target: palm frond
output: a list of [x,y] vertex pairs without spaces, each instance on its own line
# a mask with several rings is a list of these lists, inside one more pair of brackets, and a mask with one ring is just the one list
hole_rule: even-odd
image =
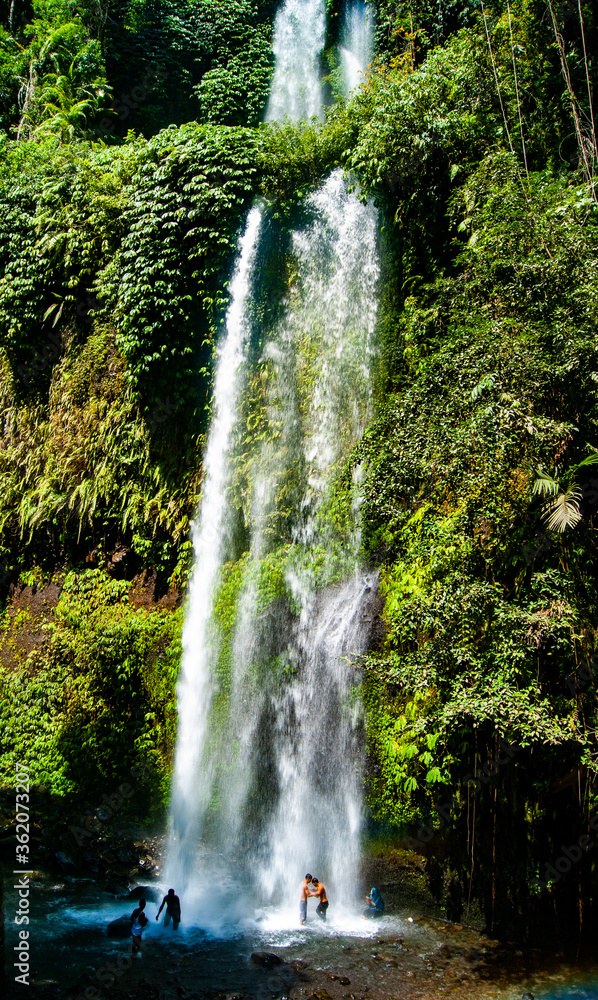
[[565,492],[559,493],[556,498],[545,504],[543,511],[543,518],[548,529],[563,533],[567,528],[574,528],[582,518],[579,505],[582,494],[578,486],[572,486]]
[[537,471],[537,477],[534,482],[532,491],[534,495],[549,496],[555,496],[558,492],[559,486],[558,482],[546,473],[540,468]]

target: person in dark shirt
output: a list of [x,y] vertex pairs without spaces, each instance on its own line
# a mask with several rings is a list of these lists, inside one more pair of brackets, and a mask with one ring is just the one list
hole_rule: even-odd
[[166,912],[164,922],[164,926],[168,926],[172,920],[174,930],[177,930],[181,919],[181,910],[179,897],[175,893],[172,887],[164,897],[155,920],[158,920],[163,907],[166,906]]

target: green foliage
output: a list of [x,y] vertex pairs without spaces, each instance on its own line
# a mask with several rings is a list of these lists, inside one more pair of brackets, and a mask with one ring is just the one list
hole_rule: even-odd
[[[10,33],[3,31],[4,59],[0,71],[8,84],[3,111],[5,123],[14,122],[19,138],[48,134],[58,136],[61,141],[70,141],[76,136],[88,134],[96,114],[107,102],[109,92],[100,42],[89,35],[88,28],[74,4],[44,0],[33,0],[33,20],[20,32],[14,32],[15,25],[8,25]],[[14,92],[18,85],[18,102]]]
[[433,786],[448,781],[448,771],[451,761],[444,746],[438,746],[439,734],[429,731],[438,698],[433,689],[418,689],[411,695],[397,693],[397,684],[391,687],[392,694],[373,668],[366,676],[363,693],[368,722],[368,751],[377,764],[369,782],[370,804],[373,816],[391,822],[398,827],[417,821],[421,813],[422,792],[424,803],[431,805]]
[[[6,505],[4,525],[15,536],[34,537],[49,527],[56,543],[80,536],[83,525],[95,538],[127,532],[136,552],[160,566],[173,562],[172,544],[180,541],[193,507],[198,469],[195,455],[198,367],[209,374],[212,338],[241,212],[251,191],[255,171],[247,134],[192,126],[180,132],[167,132],[151,143],[131,142],[117,150],[30,143],[5,148],[3,181],[7,210],[0,227],[0,252],[5,268],[0,284],[0,334],[12,368],[4,370],[3,408],[14,420],[14,434],[2,460]],[[163,436],[174,423],[183,430],[173,451]],[[187,247],[186,268],[180,264],[181,244]],[[116,336],[108,324],[118,322]],[[101,420],[101,434],[92,430]]]
[[[67,574],[53,618],[44,627],[46,638],[18,671],[3,668],[0,677],[2,692],[2,778],[9,783],[16,760],[27,761],[36,780],[53,793],[87,798],[111,792],[127,775],[131,766],[141,762],[149,766],[152,776],[149,801],[142,808],[162,809],[168,789],[168,766],[176,730],[173,698],[180,653],[181,614],[157,609],[149,612],[131,607],[128,582],[110,579],[102,570]],[[19,619],[4,624],[4,641],[26,624]]]
[[[378,819],[435,830],[423,839],[458,872],[474,870],[470,889],[487,907],[492,894],[492,850],[509,877],[495,896],[488,922],[528,930],[533,919],[527,887],[514,899],[508,886],[527,882],[539,844],[569,842],[573,836],[542,802],[552,775],[580,763],[595,768],[593,720],[597,706],[594,684],[579,689],[571,677],[593,657],[597,604],[592,579],[596,554],[593,538],[596,493],[592,467],[595,439],[596,300],[597,220],[592,194],[577,178],[546,169],[525,175],[520,154],[491,149],[507,138],[474,81],[485,60],[467,54],[462,33],[413,72],[393,66],[358,97],[355,107],[372,109],[372,128],[362,130],[350,159],[385,206],[391,228],[385,248],[403,288],[385,299],[383,362],[378,391],[378,415],[353,459],[367,468],[363,513],[365,549],[384,564],[381,585],[385,600],[386,641],[366,665],[370,804]],[[568,502],[566,534],[542,532],[543,506],[536,493],[559,494]],[[494,768],[500,738],[519,748],[516,762]],[[477,778],[486,759],[497,774],[494,787],[485,788]],[[497,817],[501,847],[492,846],[491,817]],[[473,815],[469,781],[480,789]],[[541,466],[543,487],[532,488]],[[574,905],[563,890],[562,906]],[[435,67],[441,79],[425,76]],[[474,823],[477,848],[470,847]]]
[[431,47],[443,44],[449,40],[451,36],[474,21],[477,10],[475,3],[459,0],[411,0],[407,3],[394,0],[367,0],[374,10],[378,53],[381,58],[387,60],[400,56],[407,51],[413,50],[418,60],[427,54]]
[[253,135],[247,131],[203,126],[189,126],[165,131],[143,147],[136,173],[131,180],[130,200],[123,218],[126,233],[119,252],[98,278],[97,287],[101,297],[114,304],[119,331],[119,339],[134,385],[149,378],[171,388],[175,405],[184,402],[188,377],[181,363],[183,359],[193,373],[202,366],[198,359],[209,360],[209,340],[215,316],[213,307],[221,305],[221,290],[225,279],[224,268],[230,265],[241,214],[252,192],[256,170]]
[[115,95],[114,110],[118,119],[112,124],[115,135],[134,127],[148,136],[173,123],[180,124],[195,119],[219,125],[256,125],[266,101],[272,67],[271,38],[274,3],[255,0],[187,0],[182,4],[167,0],[132,0],[123,5],[120,16],[108,30],[107,60],[108,76]]
[[[24,387],[46,382],[60,350],[60,334],[51,333],[59,318],[71,334],[88,329],[98,305],[92,292],[93,281],[100,264],[113,255],[124,234],[122,213],[126,203],[125,185],[131,176],[139,150],[134,144],[119,150],[92,150],[83,145],[58,146],[56,140],[49,138],[42,142],[4,145],[2,152],[1,191],[5,210],[0,225],[0,259],[4,268],[0,284],[0,339]],[[60,317],[49,311],[60,307]]]
[[563,531],[570,527],[575,527],[582,518],[579,505],[583,495],[581,490],[575,481],[571,482],[578,469],[598,462],[598,454],[594,452],[567,472],[567,478],[571,483],[564,492],[559,492],[559,484],[540,469],[538,470],[539,476],[534,482],[533,493],[553,497],[545,505],[543,509],[543,517],[549,530]]
[[263,174],[262,186],[265,194],[278,202],[283,209],[286,203],[293,204],[294,200],[312,186],[334,167],[343,163],[358,134],[358,120],[351,107],[347,109],[337,106],[328,111],[325,125],[315,121],[269,123],[263,127],[259,135],[259,146],[260,164]]
[[105,545],[125,536],[131,539],[132,550],[163,570],[177,562],[175,545],[185,538],[194,504],[197,472],[191,463],[184,474],[182,462],[191,462],[184,439],[179,442],[179,450],[163,454],[160,439],[154,441],[124,380],[124,366],[111,337],[104,329],[89,338],[83,350],[72,344],[54,371],[48,404],[14,403],[13,384],[6,366],[2,374],[0,395],[2,414],[12,427],[10,444],[2,453],[0,475],[3,491],[2,524],[4,536],[18,546],[19,538],[43,560],[51,563],[58,550],[80,556],[101,543]]
[[84,0],[34,0],[31,10],[16,18],[13,3],[0,33],[0,122],[6,129],[17,128],[19,136],[51,134],[67,142],[80,135],[122,138],[131,127],[150,136],[165,127],[197,118],[215,124],[255,125],[259,121],[267,96],[272,67],[271,38],[274,4],[257,0],[187,0],[182,4],[166,0],[134,0],[110,5],[110,12]]
[[194,13],[204,27],[211,20],[213,25],[211,47],[216,54],[216,64],[204,74],[194,89],[198,99],[200,119],[210,123],[232,125],[257,125],[267,100],[273,64],[270,23],[260,20],[259,4],[229,2],[216,12],[212,3],[203,3]]
[[[257,295],[232,497],[238,512],[231,563],[223,570],[214,608],[220,644],[214,740],[235,741],[225,727],[236,615],[245,593],[255,594],[265,656],[249,666],[249,684],[282,684],[295,667],[280,652],[279,633],[295,609],[288,577],[300,563],[317,589],[345,578],[359,504],[364,559],[380,568],[386,635],[364,664],[371,811],[398,826],[436,823],[439,854],[487,910],[488,928],[534,927],[528,880],[542,859],[574,840],[593,800],[597,703],[593,672],[597,617],[596,482],[591,463],[596,452],[598,220],[594,194],[584,179],[551,20],[536,0],[488,3],[482,15],[470,2],[375,2],[379,61],[354,99],[329,111],[325,121],[260,125],[272,68],[271,37],[275,5],[254,0],[132,0],[111,6],[106,20],[94,4],[36,0],[31,13],[22,7],[0,34],[0,116],[9,138],[0,146],[0,414],[0,552],[11,572],[37,587],[43,573],[124,547],[132,572],[149,565],[183,585],[189,565],[188,529],[201,478],[213,354],[242,218],[256,193],[271,202],[266,217],[272,246],[262,254],[262,295]],[[66,577],[56,613],[43,623],[44,641],[28,657],[18,639],[36,624],[25,611],[5,619],[1,719],[5,776],[18,754],[59,794],[105,792],[140,756],[153,762],[155,806],[163,803],[175,724],[174,683],[180,657],[181,612],[134,610],[130,585],[99,570],[74,570]],[[340,164],[382,208],[384,269],[375,417],[359,445],[348,441],[316,517],[321,544],[307,555],[289,531],[301,503],[296,464],[304,459],[269,416],[269,360],[261,356],[264,335],[297,277],[288,236],[310,190]],[[269,448],[287,448],[287,467],[264,525],[262,559],[246,552],[256,456]],[[578,106],[589,121],[580,9],[591,52],[596,30],[591,9],[554,5]],[[317,358],[317,342],[307,334],[297,340],[297,414],[307,411]],[[342,3],[330,0],[326,58],[333,86]],[[479,784],[480,768],[498,758],[501,738],[520,755],[500,766],[495,786]],[[553,807],[554,777],[577,774],[572,809]],[[563,924],[573,925],[579,900],[562,882]],[[583,869],[583,892],[595,890],[592,871]],[[451,802],[451,823],[440,812],[445,795]]]

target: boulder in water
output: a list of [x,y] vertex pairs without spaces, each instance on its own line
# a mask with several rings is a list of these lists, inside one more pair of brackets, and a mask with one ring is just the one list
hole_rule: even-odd
[[138,900],[143,898],[147,901],[156,903],[161,901],[164,895],[158,888],[149,886],[136,886],[128,893],[128,899],[133,900]]
[[124,915],[109,923],[107,927],[107,937],[124,938],[130,936],[131,923],[129,915]]
[[113,879],[108,879],[104,887],[104,891],[113,896],[123,899],[128,898],[128,885]]
[[55,857],[62,872],[66,874],[71,873],[75,873],[76,869],[76,866],[72,858],[62,851],[55,852]]
[[272,953],[262,952],[253,952],[250,959],[257,965],[266,968],[271,968],[283,964],[283,960],[278,956]]

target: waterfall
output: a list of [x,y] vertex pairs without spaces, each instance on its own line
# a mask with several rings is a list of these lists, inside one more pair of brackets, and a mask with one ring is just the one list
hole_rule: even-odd
[[266,119],[270,121],[281,121],[286,117],[296,120],[301,118],[322,117],[322,99],[319,66],[319,58],[325,42],[325,4],[320,0],[286,0],[276,17],[273,47],[275,66]]
[[231,285],[231,303],[226,317],[225,334],[218,352],[214,389],[214,415],[204,459],[204,480],[199,515],[192,532],[195,566],[190,585],[183,639],[183,659],[177,694],[179,723],[174,769],[171,814],[172,826],[170,869],[171,878],[180,882],[193,857],[201,810],[209,794],[211,771],[204,767],[203,753],[211,702],[213,677],[211,668],[217,655],[216,639],[210,627],[215,585],[224,557],[230,511],[226,502],[226,492],[230,476],[230,453],[231,437],[237,417],[242,365],[247,343],[246,307],[262,219],[261,208],[253,207],[249,214],[244,233],[240,240],[238,257]]
[[[260,324],[258,359],[247,357],[260,299],[259,276],[268,253],[268,212],[258,205],[251,210],[240,243],[214,385],[214,414],[206,451],[202,499],[193,538],[195,558],[183,639],[183,660],[178,691],[179,727],[173,783],[168,876],[172,884],[187,885],[201,838],[243,876],[256,903],[296,903],[297,885],[308,866],[327,884],[335,902],[352,898],[358,872],[361,819],[362,733],[355,658],[368,647],[368,609],[376,588],[374,578],[361,571],[359,517],[360,469],[353,473],[349,522],[340,533],[326,514],[326,499],[333,481],[371,417],[371,381],[378,281],[377,216],[373,206],[359,201],[338,169],[307,200],[286,237],[284,258],[292,273],[274,315]],[[319,57],[325,41],[325,0],[287,0],[277,15],[274,36],[275,68],[267,119],[322,115]],[[243,456],[248,550],[233,572],[241,574],[230,636],[218,634],[213,613],[227,560],[233,557],[229,542],[238,504],[238,447],[253,364],[257,361],[264,383],[261,439]],[[349,5],[342,40],[354,59],[365,58],[362,4]],[[265,602],[263,579],[277,572],[277,592]],[[347,77],[347,93],[356,81]]]
[[[294,531],[294,550],[287,572],[287,584],[299,613],[289,646],[290,659],[298,666],[292,681],[275,699],[275,747],[280,793],[277,807],[268,825],[262,870],[275,894],[290,898],[304,867],[316,867],[339,903],[349,905],[357,884],[361,822],[362,743],[359,728],[360,711],[350,659],[365,650],[369,636],[362,617],[374,582],[359,572],[360,521],[355,516],[352,531],[339,553],[334,534],[319,513],[334,468],[361,436],[370,416],[371,375],[378,281],[376,212],[350,193],[340,171],[336,171],[308,201],[316,216],[312,226],[293,235],[302,280],[302,304],[292,303],[282,332],[298,352],[300,339],[311,336],[311,352],[317,356],[309,405],[303,417],[303,461],[305,489]],[[314,552],[331,562],[325,576],[349,579],[343,586],[330,587],[318,595],[313,563]],[[354,481],[354,515],[358,507],[358,481]]]
[[[354,693],[355,676],[346,658],[364,651],[369,636],[362,617],[372,595],[373,581],[359,572],[359,519],[355,515],[353,532],[340,546],[321,515],[321,506],[335,465],[360,438],[370,416],[372,362],[378,278],[376,212],[351,194],[341,172],[336,170],[306,202],[314,216],[311,225],[293,232],[291,242],[298,273],[297,289],[287,300],[282,317],[263,349],[271,368],[268,408],[269,425],[277,431],[264,442],[255,461],[251,548],[253,565],[267,554],[266,526],[276,512],[274,497],[290,473],[300,471],[301,489],[290,529],[292,543],[286,556],[286,590],[295,609],[295,617],[263,620],[251,564],[237,610],[229,718],[238,745],[222,756],[221,817],[227,854],[242,856],[251,826],[249,863],[257,884],[268,887],[267,897],[292,899],[304,867],[320,867],[340,897],[349,898],[356,883],[361,819],[361,760],[360,709]],[[265,685],[256,685],[256,664],[281,659],[287,668],[285,677],[271,672]],[[316,578],[349,580],[319,595]],[[305,359],[310,363],[309,387],[301,396]],[[273,641],[271,632],[286,633],[284,641]],[[357,515],[359,482],[353,482]],[[265,782],[269,794],[259,794]]]
[[[225,559],[233,514],[227,496],[232,468],[231,437],[238,418],[241,371],[250,331],[248,308],[253,268],[263,225],[263,211],[255,205],[250,213],[239,246],[230,292],[230,306],[226,317],[224,337],[217,358],[213,398],[214,416],[209,433],[205,457],[202,496],[197,522],[193,529],[194,569],[190,585],[183,639],[183,657],[177,695],[179,722],[172,791],[168,873],[171,880],[180,883],[193,860],[204,814],[211,793],[213,768],[205,755],[214,684],[214,672],[218,656],[218,639],[214,632],[212,614],[215,584]],[[282,118],[285,111],[297,117],[321,113],[320,83],[317,58],[323,42],[325,24],[324,5],[318,0],[288,0],[276,17],[274,46],[276,65],[267,117],[271,119]]]
[[365,3],[361,2],[354,2],[347,7],[341,35],[340,53],[344,94],[349,95],[364,79],[364,71],[371,61],[373,52],[373,25],[372,18],[368,14]]

